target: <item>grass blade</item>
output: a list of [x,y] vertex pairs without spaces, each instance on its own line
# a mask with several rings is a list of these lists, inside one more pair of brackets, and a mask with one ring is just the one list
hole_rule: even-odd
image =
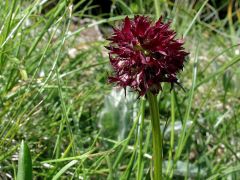
[[194,92],[197,76],[197,68],[198,58],[199,46],[197,46],[195,57],[193,72],[192,79],[192,86],[190,91],[190,95],[189,96],[187,109],[183,120],[182,128],[179,139],[177,148],[176,153],[174,157],[174,161],[173,168],[171,172],[171,178],[173,175],[173,171],[175,167],[177,160],[179,159],[184,147],[184,144],[183,144],[185,137],[186,139],[187,125],[186,127],[188,119],[189,121],[190,111],[191,111],[193,98]]
[[189,25],[183,36],[183,37],[187,37],[186,36],[194,24],[197,19],[197,18],[200,14],[205,6],[207,4],[208,0],[205,0],[205,1],[202,5],[193,19]]
[[23,141],[22,142],[20,148],[19,158],[18,165],[18,169],[17,180],[32,180],[32,163],[30,151],[27,144]]
[[60,178],[60,176],[64,173],[70,168],[78,162],[77,160],[74,160],[70,162],[63,167],[52,179],[52,180],[56,180]]

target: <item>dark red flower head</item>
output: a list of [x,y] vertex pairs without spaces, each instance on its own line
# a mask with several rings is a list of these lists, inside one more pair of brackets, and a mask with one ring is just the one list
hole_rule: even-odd
[[184,50],[182,46],[184,42],[182,39],[175,39],[176,33],[169,28],[170,23],[163,23],[161,18],[154,24],[148,17],[142,16],[135,16],[133,21],[126,17],[122,26],[120,29],[112,29],[115,31],[110,39],[111,44],[106,48],[110,50],[109,54],[110,62],[114,71],[114,75],[109,78],[109,82],[115,83],[125,89],[128,86],[137,91],[141,97],[146,94],[146,92],[150,91],[156,95],[161,89],[161,82],[169,82],[173,87],[173,84],[178,82],[176,75],[179,71],[183,69],[185,59],[188,54]]

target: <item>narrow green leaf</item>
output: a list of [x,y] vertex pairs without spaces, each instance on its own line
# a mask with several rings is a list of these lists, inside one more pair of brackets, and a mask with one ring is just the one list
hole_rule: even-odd
[[197,66],[198,62],[199,44],[196,49],[196,51],[194,63],[192,79],[192,85],[189,96],[188,97],[188,104],[183,121],[182,128],[178,142],[177,149],[174,158],[174,162],[170,176],[172,178],[175,166],[176,166],[176,163],[180,157],[183,150],[185,146],[184,141],[187,137],[186,135],[189,130],[188,128],[187,130],[187,122],[189,119],[191,111],[193,99],[195,87],[197,76]]
[[209,81],[219,75],[223,73],[229,68],[240,61],[240,57],[238,56],[237,56],[231,60],[228,62],[227,62],[223,65],[216,71],[211,74],[204,79],[199,82],[195,87],[195,89],[196,89],[203,84]]
[[139,123],[140,125],[138,131],[138,139],[139,151],[138,155],[137,170],[137,179],[140,180],[142,179],[143,167],[144,169],[143,162],[143,149],[144,151],[143,146],[143,130],[145,115],[145,110],[146,102],[144,98],[142,99],[141,100],[141,117],[139,119]]
[[117,0],[117,2],[123,11],[124,12],[128,15],[134,14],[133,13],[131,9],[130,9],[126,3],[121,0]]
[[154,5],[155,11],[156,19],[160,18],[160,4],[159,0],[154,0]]
[[32,180],[32,162],[31,158],[30,151],[27,145],[24,141],[22,141],[20,149],[18,165],[18,169],[17,180]]
[[52,180],[56,180],[64,173],[71,167],[77,163],[79,161],[75,160],[72,160],[72,161],[65,165],[52,179]]
[[197,19],[197,18],[201,13],[206,4],[207,4],[208,0],[205,0],[201,7],[200,8],[197,13],[194,17],[190,24],[189,25],[183,36],[183,37],[187,37],[186,36],[194,24]]

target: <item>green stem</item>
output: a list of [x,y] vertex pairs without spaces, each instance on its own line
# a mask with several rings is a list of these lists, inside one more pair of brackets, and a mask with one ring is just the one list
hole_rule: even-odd
[[162,139],[160,127],[160,118],[158,105],[157,100],[157,96],[153,95],[150,91],[149,93],[148,91],[147,96],[149,102],[151,118],[152,127],[153,145],[153,162],[154,168],[153,179],[156,180],[162,180]]

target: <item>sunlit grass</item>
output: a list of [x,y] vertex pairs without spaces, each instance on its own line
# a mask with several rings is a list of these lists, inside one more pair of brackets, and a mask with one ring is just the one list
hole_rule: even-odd
[[[104,14],[91,15],[91,9],[98,8],[83,0],[78,3],[85,6],[76,11],[71,1],[60,0],[52,9],[43,14],[47,1],[0,1],[0,16],[0,175],[8,175],[16,179],[19,147],[23,138],[28,145],[33,159],[33,176],[41,179],[58,178],[79,179],[142,179],[150,177],[151,171],[151,130],[148,104],[143,99],[139,99],[129,90],[125,98],[124,92],[110,86],[107,82],[107,77],[110,70],[108,63],[108,56],[104,47],[108,42],[103,38],[110,36],[109,26],[124,18],[126,14],[132,16],[141,12],[153,17],[161,15],[172,20],[172,26],[178,32],[177,37],[184,37],[186,43],[185,47],[190,54],[184,70],[179,77],[185,92],[177,86],[171,94],[167,85],[158,97],[160,109],[161,126],[163,134],[163,150],[164,156],[163,173],[169,178],[215,179],[224,177],[232,179],[238,179],[240,167],[239,162],[240,158],[239,131],[240,96],[239,45],[240,36],[239,23],[239,3],[231,4],[229,0],[217,9],[211,1],[174,1],[176,2],[150,0],[146,1],[139,0],[126,2],[115,0],[108,19]],[[220,18],[219,14],[222,9],[226,9],[225,18]],[[86,18],[91,19],[84,23],[80,20]],[[102,37],[99,28],[105,32]]]

